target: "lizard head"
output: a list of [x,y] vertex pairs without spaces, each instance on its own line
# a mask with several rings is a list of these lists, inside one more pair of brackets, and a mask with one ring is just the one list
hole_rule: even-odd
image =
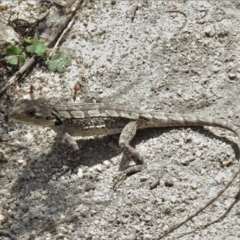
[[47,104],[36,100],[31,100],[23,99],[25,100],[20,100],[15,103],[10,114],[10,118],[17,122],[23,123],[31,125],[46,126],[52,127],[56,124],[59,123],[60,119],[58,118],[57,111],[55,111],[53,106]]

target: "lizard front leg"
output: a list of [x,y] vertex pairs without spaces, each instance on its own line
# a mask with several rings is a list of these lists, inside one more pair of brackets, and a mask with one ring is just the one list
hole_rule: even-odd
[[66,132],[63,134],[63,138],[62,138],[65,143],[71,148],[71,151],[68,157],[68,160],[71,162],[76,162],[79,156],[79,148],[77,143],[73,138],[71,135]]
[[57,135],[56,140],[65,143],[70,149],[70,153],[68,153],[68,157],[67,158],[68,162],[67,165],[68,167],[62,171],[61,171],[56,174],[57,178],[58,178],[70,171],[72,173],[74,169],[77,165],[77,161],[79,158],[79,154],[80,152],[79,147],[77,143],[69,133],[67,133],[63,127],[58,127],[57,130]]
[[[138,152],[132,147],[130,145],[131,140],[132,140],[136,133],[137,127],[137,121],[131,121],[124,127],[120,135],[119,141],[119,145],[125,156],[136,163],[136,165],[130,167],[121,174],[120,178],[118,177],[117,176],[114,180],[114,187],[115,189],[117,184],[118,186],[123,182],[126,177],[134,173],[138,172],[142,170],[142,166],[141,166],[144,162],[142,158]],[[120,183],[118,182],[121,181]]]
[[71,150],[69,154],[68,159],[70,163],[73,163],[77,161],[79,157],[79,151],[80,153],[79,147],[77,143],[74,139],[68,132],[64,125],[62,124],[60,125],[55,127],[54,130],[55,130],[57,134],[57,138],[58,142],[60,140],[64,142]]

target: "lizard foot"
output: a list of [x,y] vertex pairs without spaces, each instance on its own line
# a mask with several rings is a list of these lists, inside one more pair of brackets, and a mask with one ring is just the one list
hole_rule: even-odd
[[122,185],[125,179],[129,176],[133,174],[141,171],[142,169],[142,165],[134,165],[136,166],[132,166],[115,177],[114,176],[113,183],[113,190],[115,190]]
[[122,185],[124,181],[127,177],[126,173],[124,172],[123,172],[119,174],[113,178],[113,190],[116,191],[116,189]]

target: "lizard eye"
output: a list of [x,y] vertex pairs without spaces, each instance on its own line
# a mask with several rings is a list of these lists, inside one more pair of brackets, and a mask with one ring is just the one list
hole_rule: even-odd
[[27,113],[28,116],[31,117],[35,116],[35,112],[36,114],[35,110],[29,110]]

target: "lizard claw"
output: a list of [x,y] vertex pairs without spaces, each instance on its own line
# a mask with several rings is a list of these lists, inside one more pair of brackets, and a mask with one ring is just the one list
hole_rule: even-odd
[[127,177],[127,176],[126,172],[123,172],[114,177],[113,182],[113,190],[116,191],[116,189],[120,187],[123,183],[124,181]]
[[114,177],[113,182],[114,182],[113,185],[113,189],[116,190],[116,188],[117,188],[122,185],[122,184],[127,177],[133,174],[141,171],[143,167],[143,165],[134,165],[136,166],[132,166],[127,169],[123,172],[118,175],[119,176]]

